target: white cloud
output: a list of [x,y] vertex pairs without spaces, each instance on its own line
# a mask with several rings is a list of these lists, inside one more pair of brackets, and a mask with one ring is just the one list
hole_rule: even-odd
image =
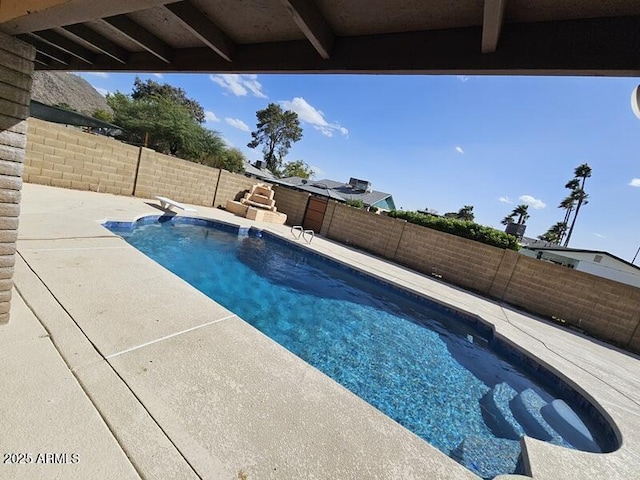
[[219,122],[220,120],[215,114],[214,112],[210,111],[205,111],[205,121],[208,123],[215,122]]
[[464,154],[464,151],[462,147],[460,146],[456,146],[455,149],[458,153],[463,154]]
[[593,233],[594,235],[595,236],[599,238],[607,238],[607,237],[601,234],[597,233]]
[[105,97],[106,97],[106,95],[110,93],[110,91],[106,89],[97,87],[93,87],[99,94]]
[[163,74],[159,73],[153,73],[152,75],[160,79],[164,78],[163,77]]
[[245,96],[249,94],[249,91],[254,97],[261,98],[268,98],[263,92],[261,83],[257,80],[257,75],[253,74],[213,74],[209,76],[210,80],[237,96]]
[[296,97],[291,100],[283,101],[279,102],[286,110],[290,110],[298,114],[301,121],[309,124],[326,136],[331,138],[335,132],[338,132],[346,138],[348,138],[349,130],[337,123],[329,123],[325,118],[323,112],[310,105],[303,97]]
[[542,209],[546,207],[546,204],[541,200],[534,197],[530,195],[523,195],[519,197],[519,200],[537,210]]
[[640,178],[634,178],[629,182],[628,186],[629,185],[633,187],[640,187]]
[[106,72],[84,72],[84,74],[89,75],[95,76],[103,78],[106,78],[110,75]]
[[250,129],[247,124],[242,121],[241,120],[232,118],[226,117],[225,122],[229,125],[242,131],[249,132],[250,132]]
[[471,78],[470,76],[464,75],[456,75],[457,79],[464,83],[465,82],[469,81]]
[[513,203],[509,198],[508,196],[502,196],[498,198],[501,203],[505,203],[509,204]]

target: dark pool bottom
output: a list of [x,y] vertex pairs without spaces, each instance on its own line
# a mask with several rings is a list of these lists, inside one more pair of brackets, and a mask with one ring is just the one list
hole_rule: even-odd
[[244,229],[216,222],[178,217],[147,217],[133,224],[108,222],[105,226],[198,289],[425,440],[484,478],[519,471],[520,437],[524,434],[567,447],[595,451],[609,451],[617,447],[613,431],[597,410],[556,377],[524,355],[493,338],[491,331],[474,316],[462,314],[256,229]]

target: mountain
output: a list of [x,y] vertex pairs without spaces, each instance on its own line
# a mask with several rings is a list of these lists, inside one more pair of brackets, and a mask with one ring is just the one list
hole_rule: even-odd
[[48,105],[54,105],[64,103],[79,112],[90,115],[96,110],[100,109],[111,112],[111,108],[107,104],[106,99],[84,79],[77,75],[65,72],[47,71],[35,71],[33,75],[32,98]]

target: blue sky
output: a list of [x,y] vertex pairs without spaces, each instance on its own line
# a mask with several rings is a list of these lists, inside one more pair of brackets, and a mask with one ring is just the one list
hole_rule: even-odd
[[[142,79],[149,78],[183,88],[189,96],[199,101],[208,113],[207,127],[219,132],[228,143],[241,149],[251,161],[260,159],[262,152],[245,147],[256,124],[255,112],[274,101],[299,114],[304,131],[302,140],[293,146],[286,160],[303,160],[317,171],[315,178],[348,181],[351,176],[371,181],[374,189],[392,193],[398,208],[409,210],[429,208],[444,213],[473,204],[477,222],[503,229],[499,222],[519,203],[528,203],[531,216],[525,235],[535,237],[564,217],[557,204],[569,193],[563,185],[572,178],[575,166],[587,162],[594,171],[585,188],[591,200],[581,211],[571,242],[571,247],[604,250],[630,261],[640,245],[640,120],[633,115],[630,105],[631,92],[640,80],[631,78],[551,77],[328,75],[231,75],[139,74]],[[101,92],[131,92],[135,74],[81,74]]]

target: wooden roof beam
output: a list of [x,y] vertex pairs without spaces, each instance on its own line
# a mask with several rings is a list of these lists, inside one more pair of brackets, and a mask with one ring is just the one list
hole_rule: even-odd
[[147,30],[133,21],[125,15],[118,15],[113,17],[103,18],[102,22],[117,30],[122,34],[135,43],[167,64],[172,62],[174,52],[172,48]]
[[39,53],[42,60],[42,57],[50,58],[65,66],[69,65],[70,61],[70,56],[66,54],[62,51],[42,41],[35,37],[25,34],[22,34],[15,36],[19,39],[34,46],[38,55]]
[[323,59],[330,59],[334,41],[334,36],[333,32],[315,3],[309,0],[281,0],[286,9],[288,10],[297,25]]
[[123,64],[126,64],[129,54],[126,50],[115,44],[88,27],[82,24],[71,25],[63,26],[62,28],[74,36],[84,41],[106,55]]
[[56,48],[89,64],[93,64],[96,58],[96,54],[54,31],[48,30],[43,31],[33,32],[32,35]]
[[164,6],[169,10],[189,31],[220,56],[227,61],[232,62],[235,52],[235,44],[202,12],[194,6],[188,1],[182,1]]
[[482,31],[482,53],[492,53],[496,51],[503,23],[506,4],[507,0],[485,0],[484,3],[483,26]]

